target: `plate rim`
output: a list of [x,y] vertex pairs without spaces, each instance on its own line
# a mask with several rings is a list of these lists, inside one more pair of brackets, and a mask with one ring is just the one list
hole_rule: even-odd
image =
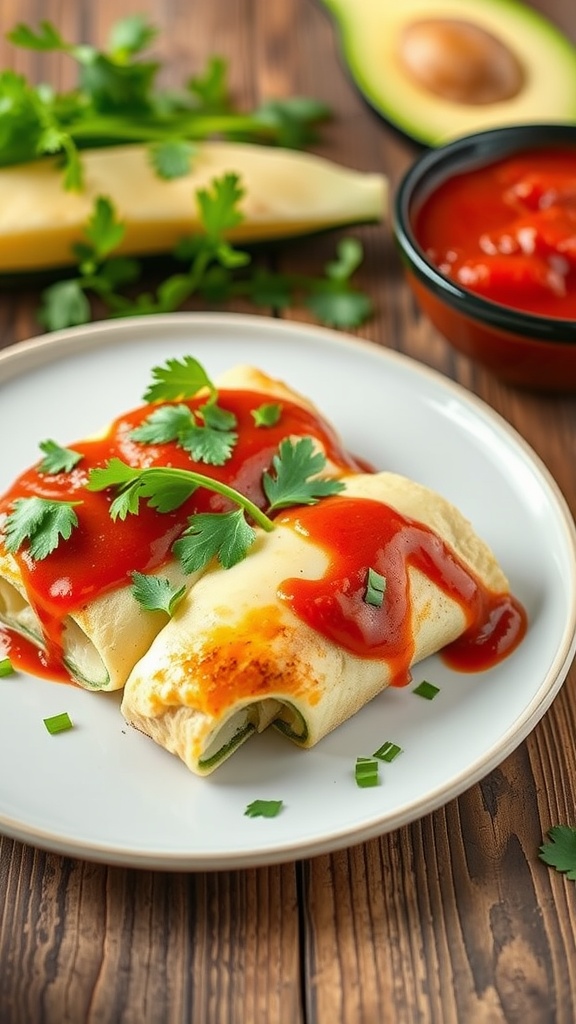
[[[110,865],[165,871],[217,871],[260,867],[291,862],[340,850],[392,832],[433,812],[472,787],[506,759],[525,739],[546,713],[563,685],[576,651],[576,586],[574,582],[563,634],[564,639],[537,691],[520,716],[492,746],[456,776],[452,776],[434,789],[391,812],[373,817],[360,826],[351,823],[318,838],[303,837],[228,855],[219,853],[216,862],[210,854],[136,850],[123,843],[88,841],[55,834],[41,827],[31,827],[0,813],[0,831],[7,837],[47,851]],[[521,434],[495,409],[460,383],[409,355],[356,335],[313,324],[263,315],[228,312],[197,312],[196,311],[95,321],[89,324],[31,337],[0,350],[0,385],[74,353],[78,341],[88,341],[91,349],[104,348],[119,334],[128,333],[138,327],[145,332],[169,330],[172,325],[229,329],[249,327],[258,332],[314,337],[319,341],[349,350],[355,346],[382,360],[383,365],[392,362],[411,374],[428,380],[445,392],[452,393],[465,405],[471,408],[514,443],[544,482],[554,503],[566,544],[576,565],[576,526],[565,497],[548,467]]]

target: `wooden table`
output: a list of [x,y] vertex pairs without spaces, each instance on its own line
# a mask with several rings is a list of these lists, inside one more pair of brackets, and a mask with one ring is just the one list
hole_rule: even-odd
[[[537,728],[503,764],[458,799],[420,821],[351,849],[284,866],[218,873],[158,873],[76,861],[0,837],[0,1021],[4,1024],[263,1024],[376,1024],[573,1023],[576,1019],[576,888],[537,859],[538,848],[553,823],[576,823],[576,679],[572,675]],[[251,107],[261,98],[303,93],[325,100],[336,113],[315,150],[360,170],[382,170],[394,186],[418,150],[372,116],[344,76],[330,20],[314,0],[154,0],[46,1],[41,8],[30,0],[3,0],[2,28],[50,17],[68,38],[103,43],[112,20],[141,10],[159,27],[158,54],[169,63],[168,81],[179,82],[216,52],[228,58],[237,103]],[[387,224],[358,230],[367,254],[358,281],[373,296],[377,314],[357,333],[377,344],[397,348],[462,383],[502,414],[529,442],[551,470],[572,509],[576,511],[576,405],[573,397],[549,397],[510,389],[453,352],[416,309],[404,285]],[[31,289],[0,294],[0,344],[5,347],[37,334],[37,292]],[[69,87],[72,71],[66,60],[1,46],[1,64]],[[318,238],[276,260],[297,260],[313,269],[323,265],[334,249],[334,236]],[[534,0],[533,6],[546,11],[576,42],[575,0]],[[288,315],[305,320],[301,309]]]

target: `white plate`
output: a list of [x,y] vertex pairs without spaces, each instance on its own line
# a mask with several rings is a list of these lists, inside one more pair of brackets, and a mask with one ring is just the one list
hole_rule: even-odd
[[[0,830],[12,837],[68,855],[139,867],[182,870],[235,868],[303,858],[366,840],[423,816],[465,790],[505,758],[535,726],[559,690],[574,656],[576,623],[575,534],[572,518],[556,485],[536,455],[505,421],[459,386],[404,356],[322,329],[263,318],[232,315],[179,314],[93,325],[33,340],[0,353],[0,491],[38,456],[38,442],[48,437],[67,444],[98,429],[124,409],[139,404],[154,364],[190,353],[214,375],[238,362],[250,362],[308,394],[337,426],[349,447],[381,468],[398,471],[438,490],[460,507],[497,554],[529,616],[529,632],[519,649],[497,668],[485,673],[459,675],[433,657],[415,669],[414,686],[424,677],[442,687],[432,704],[413,695],[411,688],[389,690],[310,751],[303,752],[274,732],[253,738],[207,780],[193,777],[181,762],[126,725],[120,715],[118,694],[98,695],[19,674],[0,680]],[[387,739],[398,743],[405,752],[382,770],[379,787],[361,790],[354,782],[355,756],[370,754]],[[282,799],[285,807],[276,819],[250,819],[243,811],[254,798]],[[67,710],[76,725],[72,731],[50,737],[42,718]]]

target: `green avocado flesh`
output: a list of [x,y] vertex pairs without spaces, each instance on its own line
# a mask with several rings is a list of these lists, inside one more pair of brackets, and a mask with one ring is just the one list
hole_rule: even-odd
[[[435,0],[321,0],[321,4],[331,13],[338,33],[342,55],[354,84],[376,112],[410,138],[427,146],[436,146],[473,132],[515,124],[576,122],[576,47],[545,17],[516,0],[444,0],[440,4]],[[452,71],[474,80],[472,66],[476,60],[462,60],[462,48],[455,47],[451,53],[438,48],[439,35],[436,31],[415,49],[412,41],[409,61],[406,39],[412,40],[424,22],[477,32],[503,55],[516,87],[490,101],[467,92],[465,99],[446,96],[445,83],[435,91],[425,79],[428,67],[438,68],[438,76],[449,79]],[[491,50],[486,49],[483,73],[491,74],[497,62]],[[424,66],[422,53],[436,47],[431,64],[428,56]]]

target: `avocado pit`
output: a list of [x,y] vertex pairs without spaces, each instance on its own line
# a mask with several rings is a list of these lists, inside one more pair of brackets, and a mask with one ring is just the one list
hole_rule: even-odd
[[483,105],[497,103],[512,99],[521,91],[525,80],[524,70],[516,55],[496,36],[476,24],[459,19],[429,18],[412,22],[403,29],[398,41],[398,56],[404,72],[421,87],[446,100],[465,105]]

